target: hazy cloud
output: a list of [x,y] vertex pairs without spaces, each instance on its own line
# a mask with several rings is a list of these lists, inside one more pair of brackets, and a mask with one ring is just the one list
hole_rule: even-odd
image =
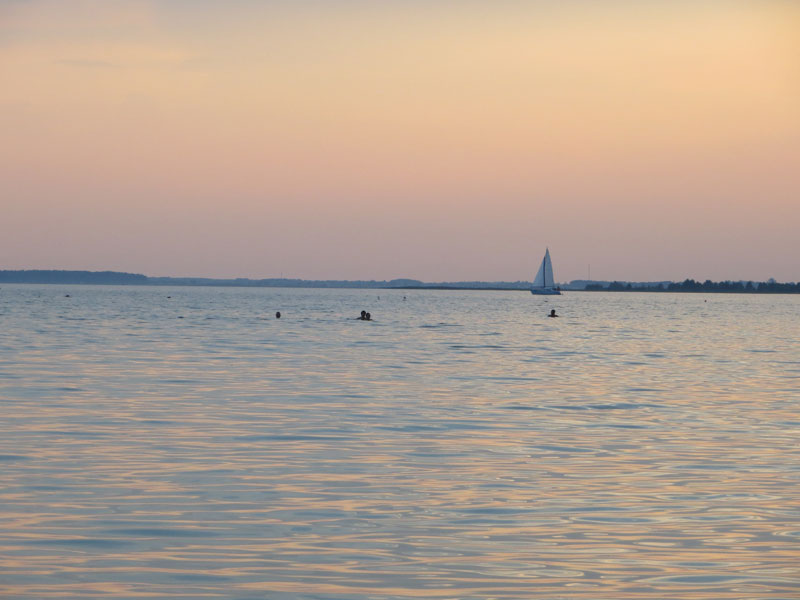
[[215,62],[212,58],[205,56],[198,56],[185,59],[178,64],[178,68],[182,70],[193,71],[204,71],[213,68]]
[[80,68],[101,69],[116,69],[121,68],[121,65],[106,61],[87,59],[61,59],[54,61],[56,64]]

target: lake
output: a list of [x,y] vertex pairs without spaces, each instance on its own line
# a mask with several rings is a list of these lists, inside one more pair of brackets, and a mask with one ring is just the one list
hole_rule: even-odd
[[[534,297],[528,292],[4,285],[0,298],[0,598],[460,599],[469,598],[797,599],[800,588],[800,296],[642,293],[567,293],[560,297]],[[362,309],[373,313],[374,323],[354,320]],[[545,317],[553,307],[561,318]]]

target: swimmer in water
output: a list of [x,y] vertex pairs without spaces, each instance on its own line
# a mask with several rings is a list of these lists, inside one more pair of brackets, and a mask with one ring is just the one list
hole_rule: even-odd
[[556,318],[560,316],[556,314],[556,310],[555,309],[551,309],[551,311],[548,317]]
[[369,321],[371,321],[371,314],[367,312],[366,314],[365,312],[364,320]]
[[276,312],[275,317],[276,319],[280,319],[281,318],[281,314],[278,310],[278,312]]

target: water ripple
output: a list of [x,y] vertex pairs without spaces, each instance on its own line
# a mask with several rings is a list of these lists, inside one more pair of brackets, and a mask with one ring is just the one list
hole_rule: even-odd
[[[0,465],[0,597],[20,599],[151,598],[290,599],[489,598],[784,599],[799,595],[797,507],[800,464],[797,376],[800,354],[800,298],[726,295],[699,309],[691,296],[639,294],[568,294],[550,302],[511,292],[382,292],[322,290],[4,286],[0,306],[0,427]],[[351,318],[366,308],[379,320],[365,328]],[[551,305],[566,317],[554,324],[545,317]],[[283,319],[263,318],[281,309]]]

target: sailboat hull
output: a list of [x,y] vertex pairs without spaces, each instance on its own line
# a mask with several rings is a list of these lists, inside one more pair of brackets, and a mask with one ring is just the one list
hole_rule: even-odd
[[561,295],[560,290],[553,288],[538,288],[536,289],[531,289],[530,292],[534,295]]

